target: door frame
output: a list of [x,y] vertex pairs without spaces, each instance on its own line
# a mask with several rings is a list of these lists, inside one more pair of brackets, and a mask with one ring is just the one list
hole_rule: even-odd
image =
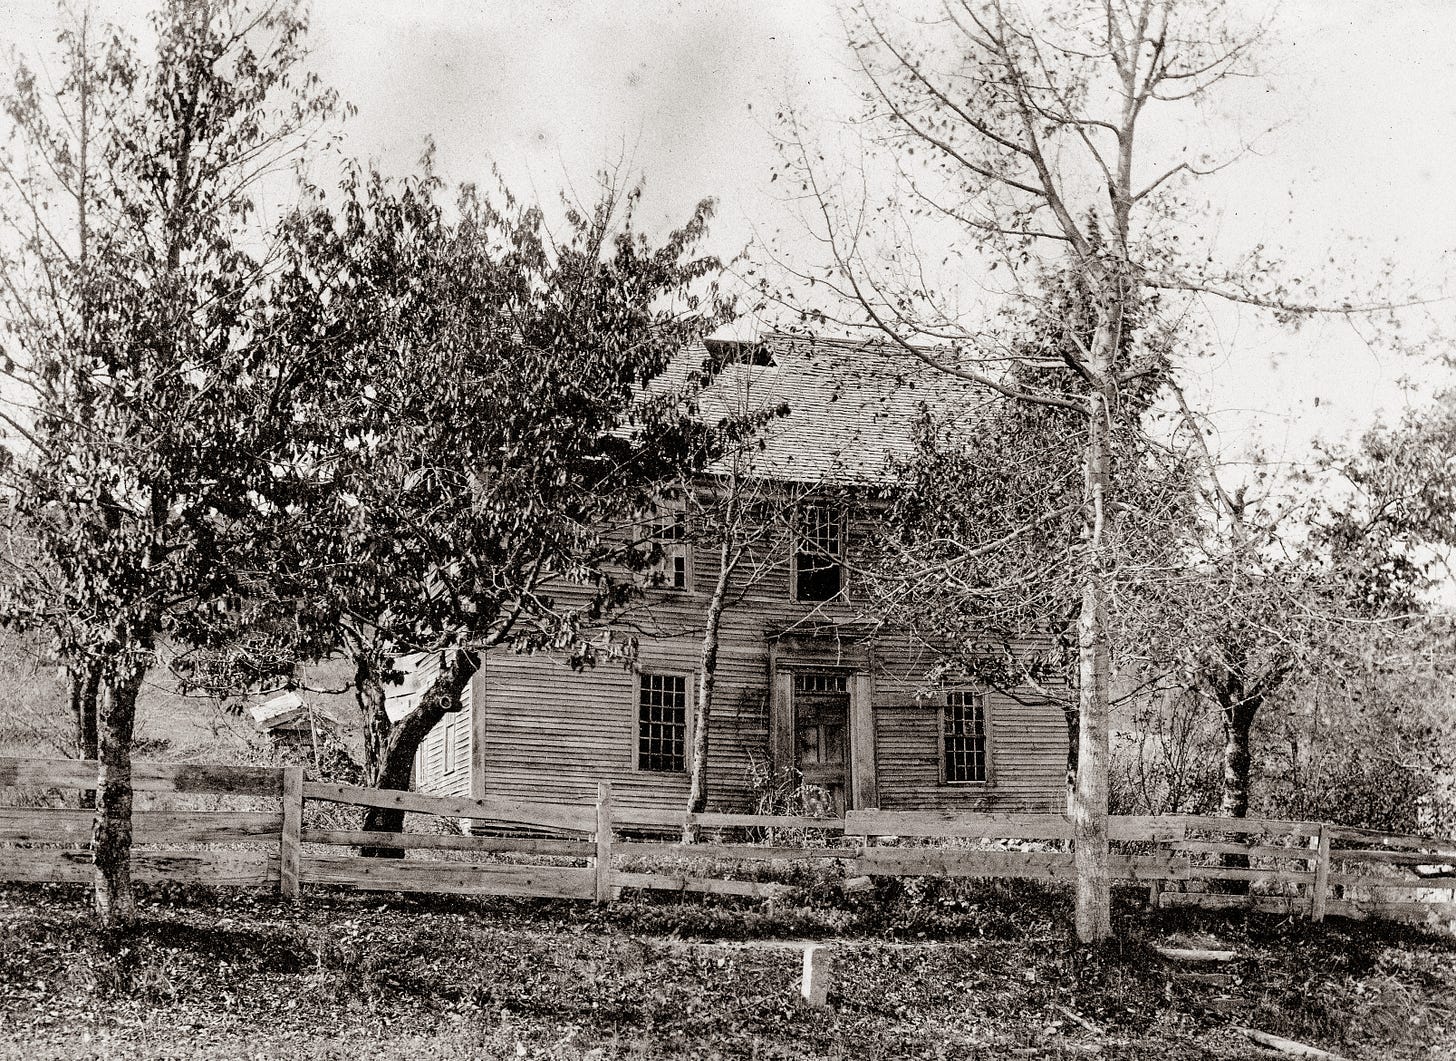
[[795,767],[795,721],[793,705],[793,675],[800,670],[837,671],[847,674],[849,694],[845,804],[847,810],[872,809],[878,807],[873,706],[873,653],[867,645],[846,643],[836,638],[786,636],[770,641],[769,662],[770,676],[770,749],[775,775],[782,777]]

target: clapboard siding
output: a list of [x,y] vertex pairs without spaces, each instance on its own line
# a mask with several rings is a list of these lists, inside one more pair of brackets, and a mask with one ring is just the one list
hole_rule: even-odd
[[[491,653],[477,681],[480,712],[476,737],[483,742],[485,775],[479,795],[589,803],[599,779],[613,781],[614,796],[625,805],[680,808],[687,797],[687,775],[636,771],[636,672],[615,665],[574,672],[559,658]],[[1049,705],[1028,707],[995,693],[988,697],[993,781],[989,786],[941,785],[938,697],[918,697],[929,660],[924,649],[902,636],[876,640],[873,697],[878,804],[883,808],[953,807],[1040,811],[1060,808],[1064,801],[1065,727],[1059,708]],[[748,809],[754,804],[754,776],[763,777],[769,758],[768,695],[768,648],[759,630],[759,650],[726,643],[720,659],[710,739],[710,804],[717,809]],[[694,637],[677,637],[643,642],[638,667],[643,671],[697,675],[699,644]]]
[[[574,672],[563,660],[545,653],[527,656],[492,652],[476,679],[478,698],[485,705],[476,724],[485,759],[484,796],[588,802],[594,799],[598,780],[612,781],[614,800],[629,806],[683,807],[687,798],[688,774],[644,771],[636,769],[637,672],[612,663]],[[751,803],[751,764],[767,762],[767,721],[761,706],[766,698],[767,648],[755,652],[729,648],[720,655],[715,706],[710,725],[710,787],[713,807],[741,808]],[[683,674],[695,684],[700,649],[696,639],[682,636],[643,644],[637,665],[640,671]]]
[[[467,687],[462,696],[462,708],[460,712],[447,716],[431,730],[422,743],[416,759],[415,789],[434,795],[470,797],[472,784],[471,771],[474,719],[473,688]],[[449,764],[453,769],[446,770],[446,734],[453,738],[454,754]]]
[[[1066,737],[1061,711],[1055,706],[1024,706],[1008,697],[990,696],[992,785],[942,785],[938,707],[945,694],[925,689],[925,677],[938,660],[934,649],[903,634],[875,631],[857,602],[852,579],[842,601],[804,605],[791,601],[787,540],[778,539],[778,561],[745,565],[754,580],[732,587],[732,604],[723,614],[717,688],[710,727],[709,806],[726,810],[754,809],[756,780],[769,780],[771,643],[778,640],[781,665],[794,666],[794,652],[809,652],[816,665],[870,667],[877,804],[886,809],[945,807],[1045,810],[1063,805]],[[586,803],[595,799],[597,781],[612,781],[614,800],[626,806],[684,807],[687,797],[687,773],[656,773],[636,770],[637,672],[612,661],[577,672],[553,654],[520,655],[498,650],[488,652],[473,682],[473,731],[457,758],[462,770],[443,775],[443,727],[438,727],[422,749],[418,783],[422,789],[463,795]],[[713,551],[700,548],[694,557],[691,592],[652,590],[618,617],[617,630],[639,638],[639,670],[684,674],[694,697],[708,592],[717,574]],[[564,605],[586,601],[583,590],[563,583],[551,592]],[[866,540],[868,525],[855,524],[851,539]]]
[[951,807],[967,809],[1021,811],[1048,811],[1060,809],[1065,801],[1065,727],[1057,707],[1026,708],[1007,698],[990,695],[987,704],[991,782],[985,785],[943,784],[940,780],[940,745],[938,704],[930,701],[919,707],[885,707],[876,710],[876,751],[880,808],[888,810]]

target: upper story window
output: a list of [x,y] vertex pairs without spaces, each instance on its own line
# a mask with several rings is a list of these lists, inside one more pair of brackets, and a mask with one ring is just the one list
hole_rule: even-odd
[[835,510],[822,506],[805,506],[799,510],[794,549],[792,579],[794,600],[806,602],[829,601],[839,596],[843,589],[844,577],[844,528],[842,516]]
[[943,714],[943,778],[946,783],[984,783],[988,781],[988,748],[984,694],[980,692],[955,690],[948,693]]
[[675,591],[688,591],[691,587],[691,545],[687,538],[687,513],[680,508],[661,513],[653,524],[653,541],[661,552],[661,557],[651,570],[652,586]]

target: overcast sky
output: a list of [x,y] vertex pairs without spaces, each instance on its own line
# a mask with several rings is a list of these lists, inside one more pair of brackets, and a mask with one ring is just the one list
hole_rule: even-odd
[[[549,197],[565,183],[585,188],[602,164],[622,160],[647,177],[646,218],[680,222],[702,196],[721,202],[713,249],[730,256],[760,230],[782,230],[794,223],[768,180],[774,159],[769,118],[788,99],[827,124],[854,113],[854,84],[831,0],[489,0],[314,0],[313,37],[317,68],[359,111],[349,127],[348,150],[402,171],[432,135],[447,178],[487,180],[494,163],[517,190]],[[1284,123],[1261,142],[1261,152],[1212,184],[1207,223],[1226,249],[1264,240],[1287,249],[1288,259],[1318,261],[1350,253],[1346,235],[1360,240],[1360,261],[1393,254],[1423,291],[1444,282],[1437,255],[1456,247],[1456,61],[1456,2],[1442,0],[1287,0],[1263,64],[1268,80],[1235,96],[1228,118],[1251,130]],[[1436,374],[1370,347],[1344,323],[1315,324],[1293,334],[1272,331],[1240,316],[1219,319],[1223,353],[1194,367],[1194,392],[1219,418],[1225,450],[1236,451],[1254,430],[1272,452],[1303,453],[1313,432],[1336,437],[1402,405],[1396,377],[1412,373],[1431,388]],[[0,35],[30,53],[48,36],[53,8],[49,0],[0,0]],[[100,13],[140,28],[147,4],[96,0]],[[1415,330],[1453,319],[1449,303],[1416,315]]]

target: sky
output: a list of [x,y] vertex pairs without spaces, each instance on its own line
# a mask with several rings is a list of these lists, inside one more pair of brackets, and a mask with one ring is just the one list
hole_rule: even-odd
[[[346,150],[397,171],[409,168],[430,135],[447,178],[489,183],[493,166],[519,194],[550,199],[563,187],[589,198],[595,171],[615,164],[646,179],[643,219],[662,227],[685,219],[701,197],[719,200],[711,249],[729,258],[761,233],[779,233],[787,246],[815,252],[779,185],[772,184],[774,114],[790,101],[818,128],[831,129],[855,114],[857,85],[834,0],[452,0],[315,0],[312,7],[314,67],[358,109],[346,128]],[[1280,249],[1289,262],[1346,262],[1357,278],[1393,257],[1411,289],[1424,294],[1453,289],[1439,255],[1456,249],[1456,64],[1448,59],[1456,34],[1456,3],[1441,0],[1285,0],[1261,61],[1263,80],[1236,87],[1220,120],[1249,133],[1276,127],[1257,139],[1258,153],[1208,182],[1204,224],[1229,254],[1261,241]],[[1292,333],[1270,328],[1248,314],[1209,310],[1216,351],[1189,366],[1189,393],[1215,424],[1217,448],[1235,458],[1257,444],[1273,457],[1303,458],[1315,436],[1337,439],[1365,428],[1377,415],[1398,416],[1409,401],[1398,380],[1409,377],[1424,395],[1446,382],[1445,372],[1395,355],[1346,322],[1318,322]],[[43,44],[54,16],[51,0],[0,0],[0,39],[29,55]],[[1456,335],[1454,304],[1443,301],[1411,314],[1412,335],[1438,326]],[[147,4],[96,0],[101,15],[141,29]],[[1262,15],[1268,4],[1229,0],[1235,11]]]

